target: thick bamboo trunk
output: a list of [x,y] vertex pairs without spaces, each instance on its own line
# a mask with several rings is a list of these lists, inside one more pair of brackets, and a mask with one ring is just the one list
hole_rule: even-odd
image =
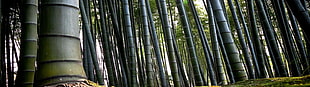
[[246,43],[245,38],[243,35],[243,33],[241,27],[240,22],[235,9],[234,6],[233,2],[230,0],[228,0],[229,7],[231,11],[233,19],[236,29],[238,35],[239,41],[241,45],[241,49],[244,57],[246,61],[246,63],[249,75],[249,77],[248,75],[249,79],[253,79],[257,78],[255,76],[255,72],[253,64],[252,59],[250,56],[250,52],[249,51]]
[[37,55],[37,41],[38,37],[37,30],[37,19],[38,1],[36,0],[25,0],[23,3],[23,7],[21,13],[22,26],[21,47],[20,60],[18,66],[18,72],[16,81],[15,85],[19,87],[33,87],[35,70],[35,63]]
[[41,12],[40,17],[40,21],[39,44],[37,64],[37,70],[35,80],[35,86],[43,86],[60,83],[67,82],[72,82],[79,81],[79,79],[86,79],[85,73],[82,65],[81,56],[81,52],[79,35],[79,19],[78,21],[79,5],[78,0],[43,0],[40,11]]
[[216,22],[218,23],[218,28],[219,26],[220,33],[222,37],[229,60],[231,64],[233,73],[235,77],[235,80],[238,81],[246,80],[247,79],[247,75],[244,67],[239,55],[239,53],[237,49],[236,45],[233,39],[231,31],[228,24],[227,20],[223,11],[222,6],[219,0],[211,0],[212,9],[216,18]]

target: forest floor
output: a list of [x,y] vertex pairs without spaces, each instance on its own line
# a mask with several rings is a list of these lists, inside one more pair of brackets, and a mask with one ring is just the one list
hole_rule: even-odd
[[[222,86],[222,87],[310,87],[310,75],[305,75],[307,76],[297,77],[286,77],[268,78],[261,79],[249,80],[241,81],[230,85],[226,85]],[[82,80],[84,81],[73,83],[65,83],[52,86],[47,86],[50,87],[104,87],[106,86],[101,86],[91,81],[87,80]],[[197,87],[209,87],[207,86],[194,86]],[[221,86],[210,86],[213,87],[221,87]]]
[[104,87],[106,86],[102,86],[89,80],[84,79],[80,79],[80,80],[76,82],[72,82],[62,83],[52,85],[46,86],[43,87]]
[[268,78],[252,80],[241,81],[230,85],[222,86],[225,87],[310,87],[310,75],[305,75],[307,76],[297,77],[284,77],[272,78]]

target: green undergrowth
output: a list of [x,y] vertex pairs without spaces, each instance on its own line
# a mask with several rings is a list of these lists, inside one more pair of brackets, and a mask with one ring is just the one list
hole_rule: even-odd
[[308,76],[296,77],[282,77],[272,78],[268,78],[252,80],[241,81],[233,84],[231,85],[227,85],[222,87],[310,87],[310,75],[306,75]]

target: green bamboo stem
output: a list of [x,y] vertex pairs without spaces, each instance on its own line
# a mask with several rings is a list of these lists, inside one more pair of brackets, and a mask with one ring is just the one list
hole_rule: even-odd
[[304,61],[300,63],[303,63],[301,64],[303,68],[303,73],[301,74],[306,75],[310,73],[308,69],[307,71],[307,67],[310,66],[309,63],[309,59],[307,59],[306,50],[304,46],[305,46],[302,40],[302,38],[300,34],[299,28],[296,22],[296,20],[291,11],[289,10],[288,14],[290,19],[290,21],[293,31],[294,34],[297,47],[298,52],[299,50],[299,55],[301,59],[301,61]]
[[168,57],[170,66],[173,79],[174,86],[177,87],[181,87],[180,79],[179,74],[178,67],[175,55],[175,53],[173,45],[173,40],[172,33],[171,29],[169,25],[170,25],[168,21],[168,15],[166,3],[166,0],[160,0],[160,3],[157,4],[160,4],[162,12],[162,18],[161,18],[162,20],[163,28],[165,32],[164,36],[166,40],[166,44],[168,45],[167,51],[168,49]]
[[135,51],[134,37],[133,36],[130,15],[129,9],[129,5],[128,0],[122,0],[123,7],[124,23],[125,21],[124,25],[127,32],[126,35],[127,33],[126,39],[127,37],[128,42],[127,42],[129,47],[128,49],[128,53],[130,61],[130,66],[131,76],[130,74],[131,80],[131,84],[130,82],[131,87],[136,87],[138,86],[137,79],[137,72],[136,59],[137,61],[136,56],[137,58]]
[[18,72],[15,85],[17,86],[24,87],[33,87],[35,70],[35,63],[37,55],[37,41],[38,37],[37,30],[37,19],[38,1],[36,0],[25,0],[23,3],[23,7],[21,12],[22,14],[22,31],[21,48],[20,59],[18,67]]
[[164,73],[163,65],[162,63],[162,59],[160,51],[162,49],[160,49],[157,35],[154,22],[152,15],[151,9],[150,7],[149,0],[147,0],[146,3],[147,10],[149,22],[150,24],[150,32],[153,43],[155,53],[156,57],[157,64],[159,69],[160,81],[162,87],[164,87],[168,86],[167,84],[166,77]]
[[222,6],[218,0],[211,0],[211,3],[215,18],[216,18],[216,22],[218,23],[218,28],[219,26],[220,33],[223,39],[223,43],[224,43],[227,54],[232,67],[233,73],[236,81],[238,81],[247,80],[247,76],[245,70],[245,69],[241,60],[239,56],[239,53],[236,47],[236,45],[234,41],[227,21],[223,11]]
[[[83,51],[82,55],[83,53],[82,59],[83,57],[82,62],[83,60],[83,66],[85,73],[89,80],[89,74],[88,69],[89,71],[88,66],[89,68],[88,61],[88,57],[87,59],[88,55],[85,54],[87,54],[86,51]],[[83,35],[83,42],[84,40],[83,45],[84,48],[82,49],[88,49],[86,48],[87,44],[86,46],[87,41],[86,43],[86,36],[85,38],[86,34],[84,32]],[[82,28],[84,28],[84,27],[83,25]],[[84,29],[84,30],[85,30],[86,29]]]
[[254,4],[253,0],[248,0],[248,2],[246,3],[248,3],[247,7],[249,11],[250,26],[253,42],[253,44],[255,48],[255,53],[257,53],[252,55],[256,55],[256,59],[258,63],[259,68],[260,70],[257,69],[257,72],[258,78],[263,78],[267,76],[267,73],[265,72],[266,68],[264,59],[263,50],[259,35],[259,31],[258,29],[255,15]]
[[[208,71],[210,75],[211,85],[217,85],[217,80],[215,72],[216,72],[213,67],[212,59],[214,59],[215,58],[211,52],[210,45],[209,47],[208,39],[206,37],[205,31],[203,30],[205,30],[203,26],[202,25],[201,21],[199,17],[193,1],[189,1],[189,4],[192,12],[194,16],[196,26],[197,26],[199,34],[199,38],[200,37],[203,48],[204,54],[206,58],[205,58],[207,63]],[[210,17],[210,16],[214,14],[209,12],[212,10],[208,10],[208,13],[211,15],[208,15],[210,19],[209,18],[210,22],[210,25],[212,21],[214,24],[214,19]],[[222,62],[218,62],[218,60],[216,64],[220,65],[221,66],[222,66]],[[219,71],[219,72],[224,73],[224,70],[223,72]],[[205,1],[203,1],[204,3],[205,6]],[[223,70],[223,66],[221,69]],[[217,58],[219,58],[218,56]],[[220,76],[219,78],[221,78]],[[205,84],[207,84],[206,82]],[[225,85],[225,82],[224,83]]]
[[[105,3],[101,0],[98,1],[99,5],[100,21],[101,25],[102,35],[103,40],[102,44],[104,53],[104,57],[106,61],[105,60],[107,70],[108,72],[109,85],[113,86],[114,84],[115,86],[115,80],[114,82],[115,76],[115,72],[114,74],[115,70],[113,69],[112,60],[110,47],[110,43],[108,42],[110,42],[108,38],[109,37],[108,32],[106,28],[106,24],[105,19],[106,19],[103,5]],[[125,78],[127,77],[125,76],[124,76]],[[123,81],[126,82],[128,81]]]
[[[87,62],[88,67],[86,68],[88,68],[86,72],[90,74],[88,74],[88,79],[92,81],[97,82],[95,79],[94,66],[94,61],[92,60],[91,49],[88,48],[90,48],[89,43],[87,40],[86,38],[85,43],[85,48],[87,48],[83,50],[87,53],[85,54],[87,57],[86,56]],[[87,37],[87,36],[88,35],[84,36]]]
[[93,62],[96,74],[97,79],[99,84],[102,85],[104,85],[102,74],[99,69],[99,65],[97,59],[96,51],[95,51],[96,49],[92,34],[90,29],[91,27],[86,15],[85,9],[84,7],[83,0],[79,0],[80,2],[80,9],[82,17],[82,21],[85,26],[85,31],[87,31],[83,33],[86,33],[87,41],[90,48],[89,50],[90,50],[91,57]]
[[86,79],[85,73],[82,65],[81,56],[81,50],[79,36],[78,16],[79,8],[78,0],[45,0],[40,3],[42,3],[40,11],[40,21],[39,44],[37,64],[38,64],[35,80],[35,86],[44,86],[61,83],[66,82],[75,82],[81,79]]
[[267,17],[267,15],[262,2],[261,0],[255,0],[256,2],[257,7],[261,21],[266,33],[265,34],[271,46],[269,47],[272,49],[270,49],[274,56],[275,60],[275,62],[278,64],[275,66],[278,66],[280,74],[280,76],[288,76],[288,74],[284,63],[279,51],[279,48],[275,39],[276,39],[274,35],[273,29],[270,24],[270,20]]
[[[303,32],[310,32],[308,28],[310,27],[310,17],[308,12],[307,9],[304,8],[300,0],[284,0],[288,3],[287,4],[293,13],[297,20],[300,25],[301,29],[302,27]],[[307,44],[305,45],[309,46],[310,44],[309,37],[310,39],[310,34],[306,33],[303,33],[305,38],[306,38],[306,42]]]
[[297,54],[295,48],[294,44],[293,46],[293,41],[292,34],[288,25],[288,22],[285,11],[283,0],[272,0],[272,2],[275,12],[278,23],[278,25],[280,29],[284,46],[285,49],[288,56],[288,59],[290,71],[291,71],[293,76],[301,76],[301,71],[297,58]]
[[183,1],[181,0],[176,0],[176,2],[178,9],[180,15],[183,28],[183,29],[185,36],[187,44],[188,50],[189,50],[189,54],[193,70],[195,81],[195,85],[198,86],[202,86],[203,84],[203,83],[199,67],[198,58],[197,59],[196,49],[194,44],[192,35],[190,26],[188,20],[185,9],[183,3]]
[[245,34],[248,39],[247,39],[251,54],[252,58],[254,64],[253,65],[255,69],[255,72],[256,78],[260,76],[261,76],[261,72],[260,74],[261,71],[259,67],[257,59],[255,50],[253,44],[252,40],[250,36],[248,27],[245,20],[244,16],[240,7],[240,5],[238,1],[239,0],[235,0],[235,2],[237,6],[238,13],[242,22],[242,25],[244,29],[245,33]]
[[120,29],[121,27],[119,22],[119,18],[117,18],[117,14],[115,8],[115,7],[112,2],[113,1],[115,0],[106,0],[108,3],[107,4],[109,11],[111,15],[111,19],[113,28],[113,31],[115,35],[114,35],[116,39],[117,48],[119,51],[120,58],[123,63],[122,65],[124,66],[121,66],[125,68],[125,70],[124,71],[127,76],[128,82],[129,84],[131,80],[132,82],[130,75],[129,65],[126,64],[129,64],[125,61],[129,60],[127,56],[126,55],[125,49],[124,46],[126,40],[127,39],[123,40],[123,35],[119,32],[121,32]]
[[255,76],[255,72],[252,60],[250,56],[249,52],[245,39],[243,35],[243,33],[241,29],[240,22],[237,15],[236,11],[234,7],[235,7],[232,1],[230,0],[228,0],[228,4],[231,12],[232,13],[233,21],[234,21],[235,27],[237,31],[238,37],[241,45],[242,53],[245,55],[243,55],[246,61],[246,63],[249,75],[249,79],[253,79],[257,78]]
[[140,0],[140,6],[142,18],[143,35],[144,39],[143,42],[144,40],[144,50],[146,62],[146,66],[147,80],[147,86],[149,87],[153,87],[154,85],[154,73],[152,64],[151,47],[150,36],[150,32],[148,22],[148,18],[146,6],[146,1],[144,0]]
[[5,66],[4,65],[4,61],[3,63],[4,59],[3,54],[4,56],[3,50],[4,46],[3,45],[3,37],[4,39],[3,35],[3,31],[2,24],[3,20],[2,22],[3,18],[2,9],[3,5],[2,4],[2,0],[0,0],[0,71],[1,69],[0,74],[1,72],[0,77],[1,75],[0,80],[0,85],[5,85],[5,81],[4,83],[6,77],[4,75],[5,70],[3,70]]
[[[204,6],[207,11],[209,15],[208,15],[210,31],[211,40],[212,46],[212,50],[215,61],[217,65],[216,64],[217,69],[216,69],[217,71],[218,81],[222,83],[223,85],[228,84],[227,79],[225,73],[224,67],[223,65],[223,61],[220,54],[219,39],[221,38],[218,38],[217,29],[215,23],[214,12],[213,14],[212,7],[210,1],[202,1],[204,2]],[[227,68],[227,72],[230,74],[227,76],[233,76],[231,72],[228,71],[231,71],[231,68]],[[212,71],[210,74],[211,83],[213,83],[214,81],[212,82],[212,75],[211,77]],[[232,82],[234,82],[234,79],[231,77]],[[225,54],[226,56],[226,53]],[[229,63],[228,64],[229,66]]]

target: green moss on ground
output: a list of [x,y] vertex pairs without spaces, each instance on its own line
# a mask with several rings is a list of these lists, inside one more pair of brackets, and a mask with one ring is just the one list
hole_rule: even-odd
[[286,77],[270,78],[261,79],[251,80],[241,81],[233,84],[231,85],[227,85],[222,87],[310,87],[310,75],[306,75],[308,76],[298,77]]

